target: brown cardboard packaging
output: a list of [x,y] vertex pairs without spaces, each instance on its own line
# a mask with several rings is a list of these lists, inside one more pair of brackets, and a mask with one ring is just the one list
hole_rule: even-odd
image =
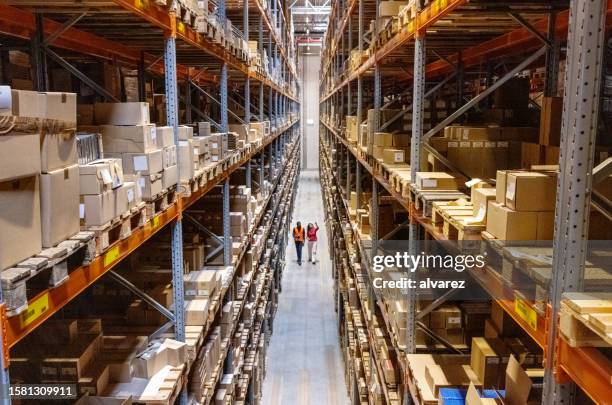
[[388,164],[405,163],[406,161],[406,151],[401,149],[384,148],[383,153],[383,162]]
[[465,141],[496,141],[500,139],[500,133],[501,135],[500,127],[496,126],[488,126],[484,127],[460,127],[455,129],[455,133],[460,132],[460,140]]
[[173,127],[169,126],[159,126],[155,128],[156,136],[155,136],[157,143],[157,147],[162,148],[170,146],[175,145],[174,138],[174,134]]
[[351,142],[357,142],[358,140],[358,118],[355,116],[346,116],[346,136],[348,141]]
[[393,145],[393,135],[390,133],[379,132],[375,132],[373,135],[373,145],[375,146],[388,147],[392,147]]
[[440,388],[461,388],[466,386],[471,383],[480,384],[476,374],[469,365],[461,365],[453,364],[449,365],[427,364],[425,367],[425,378],[430,389],[437,398]]
[[[159,173],[163,170],[162,151],[160,148],[152,151],[143,153],[121,153],[123,170],[125,174],[132,174],[139,173],[143,175],[154,174]],[[108,156],[111,157],[118,157],[116,156]]]
[[141,193],[143,200],[150,200],[163,191],[162,182],[162,175],[159,173],[155,174],[147,175],[142,175],[138,178],[137,183],[140,188]]
[[485,388],[496,387],[500,373],[501,359],[495,351],[490,345],[487,339],[479,337],[472,338],[472,340],[470,365],[476,374],[478,379]]
[[181,140],[188,140],[193,138],[193,127],[185,125],[179,125],[178,128],[178,139]]
[[206,325],[208,318],[208,312],[209,300],[206,298],[198,298],[194,299],[188,300],[185,303],[185,323],[187,326]]
[[[114,217],[118,217],[126,213],[129,209],[128,192],[131,188],[124,183],[123,185],[113,190],[114,204]],[[127,184],[133,184],[135,183],[129,182]]]
[[41,174],[41,200],[42,244],[45,248],[54,246],[80,231],[79,216],[79,166],[75,164],[62,169],[58,169],[46,174]]
[[101,125],[100,130],[102,137],[103,148],[105,153],[142,153],[157,150],[156,127],[152,124],[143,124],[141,125]]
[[495,188],[472,188],[471,193],[471,201],[473,205],[473,215],[476,217],[481,217],[482,215],[483,221],[486,217],[486,213],[488,202],[489,201],[495,200],[497,192]]
[[77,382],[84,374],[91,361],[99,351],[101,338],[100,334],[84,335],[78,335],[76,341],[69,345],[56,345],[51,346],[45,351],[51,354],[41,360],[41,382],[54,381]]
[[179,179],[179,171],[178,164],[170,167],[165,168],[162,174],[162,188],[167,189],[177,184]]
[[525,168],[529,168],[534,165],[542,164],[542,151],[543,147],[536,143],[521,142],[521,160],[520,167]]
[[40,106],[42,111],[42,117],[44,118],[61,121],[68,123],[76,124],[77,112],[76,93],[52,92],[47,92],[45,93],[39,93],[42,97]]
[[496,194],[495,201],[501,204],[505,204],[506,190],[506,186],[507,172],[509,171],[503,170],[498,170],[496,174]]
[[109,371],[109,366],[101,362],[93,361],[86,369],[81,378],[80,376],[78,383],[79,389],[79,393],[83,395],[95,396],[102,395],[108,385],[110,376]]
[[554,211],[555,205],[557,179],[555,175],[541,173],[539,172],[515,172],[507,174],[506,187],[506,193],[505,202],[508,207],[516,211]]
[[107,190],[111,190],[113,181],[111,171],[110,160],[106,160],[104,161],[95,161],[88,164],[79,166],[79,178],[80,180],[79,191],[81,195],[91,195],[100,194]]
[[8,134],[0,135],[0,182],[23,177],[35,175],[41,173],[41,161],[37,157],[40,152],[40,135],[36,133],[34,134],[25,134],[13,132],[9,132]]
[[137,205],[142,201],[140,191],[136,183],[132,181],[125,181],[121,187],[125,189],[126,198],[129,210]]
[[442,190],[457,190],[458,186],[458,179],[452,175],[448,173],[442,172],[416,172],[416,184],[419,189],[426,190],[431,190],[435,189]]
[[116,125],[125,126],[146,124],[150,123],[148,103],[142,102],[128,102],[124,103],[96,103],[94,106],[94,115],[96,123],[100,125]]
[[83,221],[84,225],[91,226],[101,226],[106,224],[114,218],[115,210],[115,196],[112,190],[109,190],[97,195],[85,195],[81,196],[80,217]]
[[409,3],[405,1],[381,1],[379,5],[379,17],[394,17],[398,15],[400,10]]
[[185,284],[185,294],[187,298],[194,297],[211,297],[218,287],[220,282],[220,274],[215,270],[206,269],[206,270],[193,271],[184,276]]
[[489,201],[487,210],[486,231],[501,240],[513,241],[520,240],[537,240],[538,212],[526,211],[515,211],[496,202]]
[[76,135],[75,131],[67,131],[59,134],[44,133],[41,137],[41,172],[46,173],[58,169],[74,165],[78,162],[77,158]]
[[186,141],[179,141],[178,152],[178,159],[179,165],[180,179],[182,182],[186,182],[190,180],[194,177],[194,165],[193,160],[194,150],[192,140]]
[[176,145],[173,145],[162,148],[162,165],[164,169],[177,165],[177,149]]
[[562,120],[563,97],[542,97],[542,105],[540,123],[539,144],[547,146],[559,146],[560,142],[560,136]]

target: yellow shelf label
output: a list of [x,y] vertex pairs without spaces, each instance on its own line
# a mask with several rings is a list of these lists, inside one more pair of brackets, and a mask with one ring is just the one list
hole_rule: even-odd
[[120,250],[119,246],[115,246],[112,248],[105,254],[104,259],[104,265],[105,267],[111,264],[117,260],[119,258],[120,254]]
[[46,293],[29,304],[27,310],[20,315],[20,324],[23,329],[32,323],[46,312],[49,308],[49,298],[48,293]]
[[156,216],[152,218],[152,229],[156,229],[160,224],[160,220],[159,216]]
[[535,310],[527,303],[522,299],[517,297],[515,300],[515,311],[523,321],[524,320],[532,329],[537,330],[537,314]]

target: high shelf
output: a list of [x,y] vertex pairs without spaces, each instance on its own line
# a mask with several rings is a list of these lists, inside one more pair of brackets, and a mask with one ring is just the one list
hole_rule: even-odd
[[[355,307],[366,308],[364,329],[379,328],[397,356],[390,358],[401,376],[397,386],[382,378],[375,381],[383,388],[385,403],[425,402],[420,396],[406,354],[429,352],[417,344],[417,334],[432,332],[422,324],[416,295],[408,294],[405,341],[398,340],[396,328],[389,323],[388,304],[370,283],[368,263],[381,240],[397,235],[411,247],[411,241],[435,241],[454,253],[460,252],[452,241],[471,238],[491,247],[491,240],[480,236],[485,225],[475,226],[477,233],[459,224],[455,229],[446,218],[432,218],[431,204],[415,184],[417,171],[445,171],[466,181],[479,176],[468,174],[438,147],[441,133],[455,122],[474,123],[491,108],[495,92],[518,77],[529,78],[529,110],[541,112],[543,99],[565,95],[563,113],[552,118],[563,125],[560,141],[554,149],[539,144],[536,158],[529,166],[560,166],[551,255],[552,270],[550,288],[544,299],[528,298],[491,267],[469,271],[471,278],[544,353],[544,390],[542,403],[569,403],[574,396],[574,382],[594,403],[608,403],[612,363],[606,353],[594,347],[577,347],[559,331],[562,293],[581,291],[585,273],[589,216],[594,212],[609,226],[612,218],[609,201],[602,201],[586,179],[609,173],[609,147],[595,146],[597,136],[610,132],[600,116],[610,113],[601,100],[610,93],[602,87],[602,74],[609,78],[607,42],[612,25],[612,1],[530,2],[500,3],[492,1],[435,0],[403,2],[400,9],[381,16],[381,5],[392,8],[392,1],[345,0],[333,4],[322,53],[320,87],[320,144],[324,199],[339,216],[335,221],[341,225],[333,234],[347,243],[329,247],[347,253],[348,260],[334,262],[337,282],[339,320],[350,319],[341,309],[354,282],[359,297],[364,296],[372,302],[350,301]],[[382,156],[374,157],[373,134],[390,133],[408,138],[400,144],[407,158],[400,164],[387,163]],[[386,235],[379,234],[380,206],[382,200],[391,199],[405,211],[408,220]],[[369,204],[369,232],[361,233],[355,211]],[[385,369],[386,364],[373,353],[369,355],[378,371]],[[463,348],[446,344],[446,353],[466,352]],[[495,188],[495,173],[481,178]],[[424,310],[428,313],[446,302],[446,297]],[[451,200],[469,199],[469,195],[460,193]],[[399,395],[400,400],[389,398],[388,389]],[[352,266],[353,257],[361,258],[359,267]],[[360,400],[376,398],[372,391]],[[500,122],[508,117],[486,117]],[[380,110],[391,110],[392,114],[385,117]],[[444,343],[439,335],[433,340]]]
[[[150,335],[150,339],[163,335],[185,343],[195,355],[181,367],[167,403],[213,403],[228,364],[240,358],[241,379],[236,384],[247,403],[257,403],[262,375],[259,370],[253,370],[269,341],[284,262],[284,253],[299,170],[300,136],[298,123],[300,94],[294,40],[287,14],[277,1],[253,0],[222,0],[215,2],[134,0],[58,2],[15,0],[0,4],[0,29],[2,65],[6,68],[8,51],[22,51],[32,55],[32,88],[41,92],[54,90],[58,84],[49,67],[69,73],[70,79],[91,90],[95,100],[108,102],[145,101],[148,94],[163,94],[165,112],[159,118],[174,129],[174,141],[178,144],[178,125],[207,121],[217,132],[228,132],[230,123],[270,122],[270,132],[257,142],[250,143],[209,167],[190,182],[181,184],[167,206],[155,205],[153,214],[127,236],[112,243],[85,264],[70,269],[67,278],[57,286],[40,288],[28,295],[27,307],[7,313],[7,305],[3,302],[1,337],[3,342],[2,401],[10,403],[8,392],[11,353],[32,333],[43,331],[51,318],[64,317],[63,311],[98,284],[104,276],[112,276],[128,291],[156,308],[170,322]],[[222,236],[213,235],[221,243],[222,261],[230,276],[211,299],[207,315],[209,322],[197,332],[185,324],[184,257],[183,224],[198,222],[193,217],[194,207],[218,190],[222,197]],[[166,309],[114,270],[134,258],[146,243],[169,232],[172,274],[172,306]],[[241,172],[246,177],[244,185],[250,189],[252,182],[269,187],[239,248],[233,245],[230,235],[230,179]],[[242,304],[231,308],[229,338],[224,340],[215,372],[202,382],[200,396],[196,397],[192,386],[193,370],[204,357],[204,346],[214,338],[213,326],[220,324],[227,302]],[[136,89],[110,89],[86,71],[87,64],[103,64],[119,74],[122,82],[126,75],[134,75]],[[253,257],[253,270],[243,275],[247,254],[251,255],[256,235],[264,245]],[[239,327],[246,340],[239,343],[232,340]],[[260,178],[250,178],[256,170]]]

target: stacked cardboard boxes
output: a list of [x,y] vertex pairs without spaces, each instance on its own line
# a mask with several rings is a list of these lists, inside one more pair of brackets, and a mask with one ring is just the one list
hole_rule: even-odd
[[549,172],[505,171],[497,171],[496,194],[495,201],[490,200],[488,202],[486,231],[500,240],[551,240],[553,235],[556,188],[557,181],[555,173]]
[[[135,102],[128,103],[97,103],[94,107],[94,119],[100,126],[105,157],[121,159],[123,172],[128,175],[128,179],[137,183],[143,199],[151,200],[164,190],[164,180],[166,185],[171,186],[177,183],[178,169],[176,158],[176,151],[172,129],[168,127],[156,128],[155,124],[151,124],[149,118],[149,107],[147,103]],[[179,128],[179,139],[181,134],[183,128]]]
[[78,220],[78,206],[79,185],[75,135],[76,121],[76,95],[71,93],[43,93],[15,90],[2,85],[0,95],[5,101],[5,108],[0,109],[0,116],[11,116],[12,128],[8,133],[2,135],[2,146],[0,150],[0,246],[0,270],[9,267],[39,252],[42,247],[51,247],[68,238],[79,231]]

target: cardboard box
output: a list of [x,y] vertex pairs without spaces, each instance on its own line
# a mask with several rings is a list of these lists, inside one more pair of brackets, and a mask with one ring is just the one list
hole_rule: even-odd
[[82,195],[79,211],[83,224],[89,226],[103,226],[115,218],[115,196],[112,189],[99,194]]
[[46,173],[58,169],[70,166],[77,164],[77,158],[76,135],[75,131],[66,131],[60,134],[54,134],[46,133],[41,136],[40,152],[41,154],[41,172]]
[[208,312],[209,300],[206,298],[195,298],[197,299],[185,300],[185,323],[187,326],[206,325],[208,318]]
[[142,201],[140,191],[136,183],[132,181],[125,182],[121,187],[125,189],[127,204],[128,202],[128,210],[134,207]]
[[485,126],[483,127],[457,127],[455,130],[455,134],[459,133],[460,140],[467,141],[495,141],[500,140],[501,131],[499,126]]
[[505,204],[506,190],[506,183],[507,175],[508,171],[504,170],[498,170],[496,174],[496,194],[495,201],[501,204]]
[[[107,190],[113,189],[113,179],[115,179],[115,183],[123,183],[122,169],[117,171],[117,167],[121,167],[121,164],[114,164],[115,160],[111,159],[93,161],[88,164],[79,166],[79,191],[81,195],[91,195],[100,194]],[[121,178],[117,177],[120,173]],[[115,175],[113,178],[113,172]]]
[[72,124],[76,124],[77,110],[76,93],[54,92],[46,92],[38,94],[41,96],[41,101],[40,105],[42,118],[61,121]]
[[563,97],[542,97],[542,106],[540,120],[539,143],[540,145],[551,146],[560,146],[560,138],[562,121]]
[[193,138],[193,127],[185,125],[179,125],[178,128],[178,139],[184,141],[184,140],[188,140]]
[[173,127],[169,126],[160,126],[155,129],[156,133],[157,147],[159,148],[163,148],[175,145],[174,138],[174,134]]
[[471,354],[471,359],[470,364],[481,384],[485,387],[496,387],[500,373],[501,359],[495,351],[490,345],[487,339],[480,337],[476,337],[472,339]]
[[379,5],[379,17],[393,17],[398,16],[400,10],[406,6],[409,2],[401,1],[381,1]]
[[452,175],[448,173],[442,172],[416,172],[416,182],[417,188],[424,190],[457,190],[459,185],[458,179]]
[[348,141],[351,142],[357,142],[358,140],[358,118],[355,116],[346,116],[346,136]]
[[0,182],[35,175],[41,173],[41,160],[37,158],[40,152],[40,136],[37,132],[33,134],[25,133],[9,132],[8,134],[0,135]]
[[405,163],[406,161],[406,151],[401,149],[396,149],[386,148],[383,152],[383,162],[388,164]]
[[105,153],[143,153],[153,151],[158,149],[157,142],[157,136],[154,124],[144,124],[142,125],[125,126],[113,125],[104,125],[100,126],[100,130],[102,137],[103,148]]
[[134,358],[131,363],[134,370],[134,377],[139,378],[150,379],[167,364],[167,348],[162,344],[154,344]]
[[164,169],[177,165],[177,147],[176,145],[173,145],[162,148],[162,165]]
[[174,185],[178,184],[179,178],[179,171],[178,164],[170,167],[165,168],[162,173],[162,189],[168,189]]
[[533,172],[512,172],[507,175],[505,203],[510,208],[517,211],[554,211],[555,207],[557,179],[555,175],[549,173]]
[[158,149],[153,151],[142,153],[121,153],[124,174],[134,174],[139,173],[143,175],[148,175],[162,172],[163,166],[162,149]]
[[146,124],[150,124],[149,109],[149,105],[145,102],[127,102],[125,103],[96,103],[94,106],[94,114],[95,122],[100,125],[110,125],[129,126]]
[[473,214],[475,217],[485,219],[486,215],[488,202],[496,199],[497,190],[494,188],[472,188],[471,193],[471,201],[473,205]]
[[451,304],[447,304],[440,307],[430,313],[430,327],[433,329],[461,329],[461,310],[455,305]]
[[93,104],[77,104],[77,122],[79,126],[83,125],[92,126],[94,125],[94,108]]
[[157,196],[163,190],[162,181],[162,173],[155,173],[157,174],[142,175],[138,178],[137,183],[140,189],[143,200],[150,200]]
[[216,270],[206,269],[205,270],[193,271],[184,276],[184,285],[185,295],[187,298],[198,297],[211,297],[218,287],[220,282],[219,274]]
[[98,334],[90,335],[79,335],[75,341],[69,345],[54,345],[47,347],[45,351],[51,354],[41,360],[41,382],[52,381],[76,382],[83,376],[90,363],[100,349],[101,336]]
[[393,143],[393,135],[390,133],[379,132],[375,132],[373,135],[373,146],[390,147],[394,146]]
[[[118,188],[113,190],[114,202],[114,217],[118,217],[126,213],[129,209],[128,192],[131,189],[124,184]],[[131,184],[135,184],[136,183],[128,182]]]
[[537,234],[538,212],[524,211],[515,211],[496,202],[490,201],[488,203],[486,226],[486,231],[501,240],[513,241],[520,240],[537,240]]
[[76,164],[62,169],[58,169],[46,174],[41,174],[41,186],[40,190],[41,200],[41,212],[42,246],[46,248],[54,246],[79,232],[80,228],[79,215],[79,166]]
[[194,153],[193,142],[190,140],[186,141],[179,141],[178,152],[178,158],[180,178],[180,182],[188,182],[194,177],[195,173],[193,159]]
[[425,379],[430,389],[437,398],[440,388],[457,388],[464,387],[470,384],[480,384],[477,376],[470,366],[466,365],[459,365],[453,364],[449,365],[427,364],[425,367]]
[[103,362],[93,361],[86,369],[82,376],[78,380],[79,394],[84,395],[95,396],[102,395],[108,385],[110,377],[109,366]]

